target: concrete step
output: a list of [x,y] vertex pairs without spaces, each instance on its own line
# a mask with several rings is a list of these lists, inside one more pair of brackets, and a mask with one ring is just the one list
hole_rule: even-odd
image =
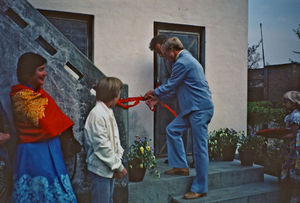
[[169,198],[171,203],[191,203],[195,202],[200,203],[277,203],[286,202],[282,193],[276,177],[267,175],[265,175],[265,182],[261,182],[239,185],[241,186],[228,187],[211,190],[209,191],[208,196],[201,198],[191,200],[187,200],[183,199],[183,195],[178,196]]
[[[162,178],[158,179],[147,174],[142,182],[131,182],[128,184],[129,200],[130,203],[154,202],[157,203],[161,202],[164,203],[168,202],[171,196],[175,196],[184,194],[189,190],[190,186],[195,175],[195,170],[190,168],[190,176],[179,176],[175,175],[173,176],[162,174],[165,170],[169,169],[168,165],[164,163],[164,159],[158,159],[158,169],[161,173],[161,177]],[[253,167],[244,167],[240,165],[240,161],[236,160],[231,162],[219,161],[211,162],[209,166],[209,188],[210,190],[222,188],[226,187],[230,187],[253,183],[258,182],[262,182],[264,178],[263,167],[258,165],[254,165]]]

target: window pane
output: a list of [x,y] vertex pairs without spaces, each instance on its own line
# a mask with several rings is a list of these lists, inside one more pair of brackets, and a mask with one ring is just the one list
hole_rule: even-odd
[[159,34],[161,34],[165,35],[169,37],[178,37],[182,43],[185,49],[187,49],[198,61],[199,59],[199,51],[198,49],[199,45],[199,41],[200,37],[199,34],[195,33],[176,32],[172,31],[165,31],[161,30],[160,32],[159,30]]

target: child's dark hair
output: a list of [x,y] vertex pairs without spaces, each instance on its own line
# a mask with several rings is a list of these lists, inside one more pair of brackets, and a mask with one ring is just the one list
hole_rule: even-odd
[[95,88],[96,92],[96,100],[99,100],[103,102],[108,102],[112,100],[116,97],[117,97],[123,86],[123,84],[121,80],[117,78],[113,77],[107,77],[100,79],[100,80],[96,86]]
[[30,78],[34,75],[37,68],[38,67],[44,65],[47,61],[45,58],[39,55],[34,53],[28,52],[29,53],[25,53],[19,58],[17,66],[17,77],[20,83],[23,84],[27,83]]

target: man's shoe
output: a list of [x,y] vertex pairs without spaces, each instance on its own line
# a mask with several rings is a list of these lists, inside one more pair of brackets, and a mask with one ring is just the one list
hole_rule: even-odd
[[176,175],[189,176],[189,168],[172,168],[174,169],[167,170],[164,172],[165,174],[170,175]]
[[201,197],[203,197],[207,196],[207,193],[198,193],[192,192],[188,192],[184,195],[184,199],[195,199]]

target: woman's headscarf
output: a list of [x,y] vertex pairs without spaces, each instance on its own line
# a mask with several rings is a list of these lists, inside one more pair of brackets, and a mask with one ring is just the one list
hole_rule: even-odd
[[300,92],[296,91],[289,91],[285,93],[283,97],[284,98],[290,100],[290,101],[299,105],[300,105]]

